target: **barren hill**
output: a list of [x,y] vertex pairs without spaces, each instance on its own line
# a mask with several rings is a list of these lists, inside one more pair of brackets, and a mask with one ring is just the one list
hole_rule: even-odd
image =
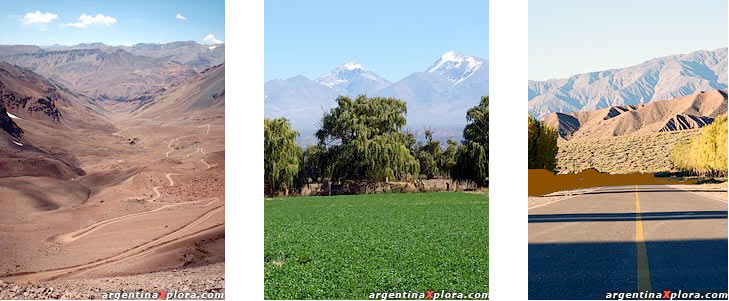
[[208,115],[221,115],[224,113],[225,99],[225,65],[221,64],[207,69],[202,72],[179,83],[176,83],[164,88],[144,92],[132,98],[130,102],[136,106],[130,111],[135,115],[148,118],[152,118],[160,116],[173,116],[188,115],[192,113]]
[[0,134],[0,163],[3,167],[0,171],[0,177],[11,176],[46,176],[62,178],[70,178],[85,174],[78,166],[77,155],[83,155],[85,151],[71,151],[94,134],[105,133],[109,134],[115,130],[114,126],[101,118],[105,110],[86,97],[73,93],[61,85],[45,78],[29,70],[0,61],[0,126],[3,130]]
[[[0,281],[22,283],[54,279],[74,281],[101,277],[142,274],[207,265],[224,261],[225,219],[224,66],[199,74],[195,73],[176,84],[166,84],[155,90],[155,85],[138,84],[140,89],[157,91],[137,114],[128,111],[142,102],[97,101],[78,92],[79,85],[68,87],[54,79],[25,68],[2,62],[0,66],[0,206],[0,255]],[[175,72],[180,65],[118,51],[112,53],[89,49],[35,52],[60,56],[46,60],[54,73],[69,68],[102,76],[104,66],[119,79],[137,78],[135,72],[147,62],[163,64],[158,74]],[[117,91],[124,99],[134,97],[124,89]],[[98,79],[113,88],[113,80]],[[128,288],[123,283],[114,287]]]
[[544,118],[545,123],[556,128],[563,139],[586,139],[601,138],[625,135],[636,133],[650,133],[694,129],[702,127],[710,123],[718,116],[727,115],[727,90],[713,90],[705,92],[696,93],[670,100],[655,101],[647,104],[616,106],[594,111],[582,111],[566,113],[551,113]]
[[106,48],[88,48],[53,50],[43,50],[32,52],[22,52],[0,57],[0,59],[29,69],[62,83],[75,91],[93,98],[116,100],[123,100],[129,96],[155,87],[160,88],[182,80],[187,77],[195,75],[195,70],[191,67],[178,62],[159,59],[146,56],[136,55],[118,48],[108,47]]

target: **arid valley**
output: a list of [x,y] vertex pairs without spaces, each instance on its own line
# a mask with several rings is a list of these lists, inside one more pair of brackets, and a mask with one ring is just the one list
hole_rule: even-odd
[[[49,49],[32,46],[0,46],[0,208],[0,279],[4,298],[66,297],[77,298],[99,298],[100,291],[120,291],[173,289],[224,292],[225,230],[225,139],[225,84],[224,45],[208,46],[189,41],[164,44],[139,44],[127,48],[95,44],[80,45]],[[56,288],[54,293],[48,293],[50,287]]]

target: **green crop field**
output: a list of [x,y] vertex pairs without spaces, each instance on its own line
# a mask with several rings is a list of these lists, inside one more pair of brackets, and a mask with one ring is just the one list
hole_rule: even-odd
[[462,293],[477,292],[488,292],[488,196],[483,194],[444,192],[438,193],[355,195],[346,196],[278,198],[265,200],[265,299],[367,299],[370,293],[383,292],[424,292],[428,290]]

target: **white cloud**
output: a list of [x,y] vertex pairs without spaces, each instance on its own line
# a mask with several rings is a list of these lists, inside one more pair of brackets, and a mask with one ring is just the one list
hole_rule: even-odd
[[108,26],[113,24],[117,22],[116,18],[110,16],[106,16],[102,14],[98,14],[95,16],[85,14],[81,14],[76,23],[69,23],[66,25],[74,27],[83,28],[93,25],[101,25]]
[[176,17],[177,19],[186,20],[187,20],[187,17],[184,16],[180,14],[177,14]]
[[203,42],[204,41],[209,44],[221,44],[224,42],[216,38],[215,37],[211,32],[210,34],[209,34],[203,38]]
[[42,13],[40,11],[30,12],[26,13],[21,22],[26,25],[34,24],[47,23],[59,18],[58,14],[48,13],[50,12]]

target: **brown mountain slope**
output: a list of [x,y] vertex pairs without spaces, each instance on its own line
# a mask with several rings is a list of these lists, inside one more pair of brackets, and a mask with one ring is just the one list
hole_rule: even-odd
[[718,116],[727,115],[727,90],[713,90],[709,91],[691,94],[680,98],[652,102],[648,104],[637,105],[617,106],[595,111],[585,111],[565,113],[553,113],[546,116],[543,122],[556,128],[562,138],[569,139],[579,138],[583,139],[601,138],[625,135],[636,133],[650,133],[683,130],[700,128],[710,123]]
[[179,81],[196,74],[193,68],[174,61],[167,61],[146,56],[136,55],[117,48],[107,49],[79,49],[57,50],[42,50],[30,53],[19,53],[2,56],[2,60],[27,68],[59,82],[71,88],[75,91],[93,98],[116,100],[124,100],[129,96],[153,88],[160,88]]
[[79,162],[77,156],[86,154],[95,150],[86,147],[94,135],[111,133],[115,130],[114,126],[102,119],[104,109],[96,105],[88,98],[75,94],[64,87],[29,70],[0,61],[0,126],[3,130],[0,134],[0,166],[0,177],[33,175],[61,178],[72,178],[85,174],[78,166]]
[[131,112],[136,115],[141,117],[152,118],[159,116],[171,116],[194,113],[201,114],[206,114],[210,113],[220,115],[224,113],[225,99],[225,65],[221,64],[210,68],[193,77],[187,79],[180,83],[174,84],[169,87],[139,94],[133,100],[138,103]]
[[225,52],[225,44],[209,45],[205,45],[199,44],[193,41],[179,41],[175,42],[162,44],[146,43],[142,43],[131,46],[120,46],[120,48],[136,55],[142,55],[169,61],[173,61],[181,63],[194,68],[198,72],[217,65],[223,63]]

